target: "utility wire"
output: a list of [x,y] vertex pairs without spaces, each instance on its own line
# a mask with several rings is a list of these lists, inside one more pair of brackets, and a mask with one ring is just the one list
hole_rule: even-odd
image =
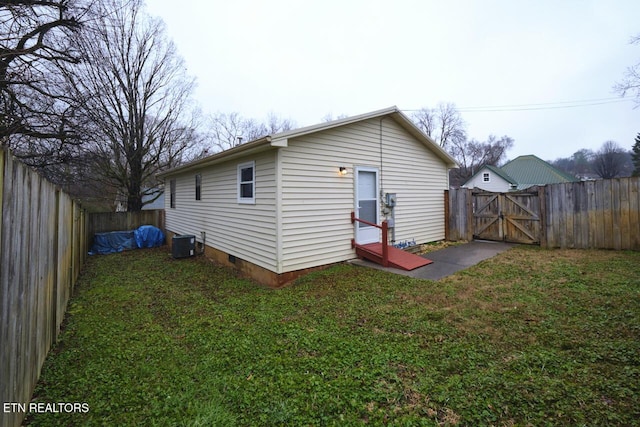
[[485,112],[518,111],[546,110],[572,108],[618,103],[632,101],[628,99],[613,98],[611,99],[593,100],[566,102],[540,104],[509,105],[501,106],[469,107],[462,107],[457,110],[461,112]]
[[[584,107],[589,106],[626,102],[630,102],[632,99],[624,98],[615,97],[611,98],[604,98],[583,100],[565,101],[541,103],[502,105],[486,106],[464,107],[456,107],[457,111],[466,113],[481,112],[498,112],[521,111],[546,110],[572,108]],[[406,111],[421,111],[419,110],[403,110]]]

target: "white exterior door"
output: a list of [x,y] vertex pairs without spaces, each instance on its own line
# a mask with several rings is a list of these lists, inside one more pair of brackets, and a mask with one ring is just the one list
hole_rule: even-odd
[[[357,218],[367,221],[371,223],[378,224],[379,217],[378,180],[378,169],[369,167],[355,167],[355,213]],[[379,242],[380,231],[378,228],[356,221],[355,225],[355,242],[358,244],[363,244]]]

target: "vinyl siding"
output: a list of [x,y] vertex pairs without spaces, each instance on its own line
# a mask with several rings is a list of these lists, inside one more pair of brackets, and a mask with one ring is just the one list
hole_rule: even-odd
[[[486,169],[476,174],[471,180],[466,183],[465,187],[472,188],[476,187],[486,191],[495,192],[508,192],[510,189],[510,183],[509,183],[495,173]],[[488,172],[490,177],[490,182],[483,182],[483,173]]]
[[[169,208],[169,197],[165,197],[166,225],[167,230],[180,234],[194,234],[200,242],[201,231],[206,232],[206,244],[215,248],[273,271],[276,271],[276,197],[275,150],[265,152],[178,175],[167,177],[167,182],[172,179],[176,179],[176,208]],[[255,160],[255,204],[239,204],[237,198],[237,165]],[[201,201],[195,200],[195,176],[199,172],[202,176]]]
[[391,121],[386,120],[382,123],[389,122],[383,130],[383,171],[381,187],[383,193],[397,193],[397,205],[395,209],[395,242],[414,241],[418,243],[422,243],[445,239],[444,221],[444,192],[448,187],[448,170],[441,160],[421,143],[416,140],[403,129]]
[[[381,167],[380,132],[380,119],[371,119],[352,124],[291,139],[287,148],[280,151],[282,198],[281,202],[282,254],[281,272],[286,272],[351,259],[356,257],[350,243],[355,234],[349,217],[354,208],[354,166]],[[390,118],[383,118],[382,123],[382,168],[380,188],[385,192],[397,192],[398,204],[396,211],[396,240],[434,241],[444,238],[444,191],[447,187],[447,169],[440,159]],[[345,177],[337,174],[340,166],[348,167],[348,173]]]

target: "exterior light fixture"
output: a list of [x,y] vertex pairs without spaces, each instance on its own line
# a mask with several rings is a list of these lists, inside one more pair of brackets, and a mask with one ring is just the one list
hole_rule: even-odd
[[340,167],[339,168],[339,173],[341,176],[345,176],[347,173],[347,168],[342,166]]

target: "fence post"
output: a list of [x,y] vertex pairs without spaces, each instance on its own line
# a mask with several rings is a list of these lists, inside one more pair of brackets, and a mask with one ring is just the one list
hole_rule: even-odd
[[473,198],[472,189],[466,189],[464,193],[464,197],[466,206],[467,218],[465,226],[465,240],[469,241],[473,240],[474,222],[474,213]]
[[[0,148],[0,218],[4,218],[3,214],[4,196],[4,185],[5,163],[5,150]],[[2,234],[3,228],[2,223],[0,223],[0,261],[2,258]],[[2,263],[0,263],[0,272],[2,268]]]
[[[4,312],[5,302],[5,297],[8,301],[8,285],[2,281],[4,277],[3,272],[4,265],[0,262],[0,309],[0,338],[3,342],[3,346],[0,349],[0,402],[5,402],[14,399],[9,386],[10,364],[9,347],[5,343],[10,338],[10,334],[8,324],[10,313]],[[0,148],[0,218],[4,218],[3,214],[4,196],[5,150]],[[0,261],[3,259],[3,234],[4,220],[0,224]],[[3,421],[0,426],[9,425],[9,416],[7,416],[7,421]]]
[[53,239],[53,263],[55,266],[53,269],[53,284],[52,297],[50,302],[51,306],[51,317],[50,330],[52,338],[52,343],[56,343],[58,338],[58,325],[57,320],[59,315],[58,312],[58,306],[59,278],[61,262],[60,261],[60,253],[59,249],[60,245],[60,231],[59,227],[60,221],[60,202],[61,190],[56,188],[55,195],[54,234]]
[[[2,208],[4,204],[4,161],[5,151],[2,149],[0,149],[0,218],[4,218]],[[2,241],[2,227],[0,224],[0,246]],[[0,254],[0,259],[2,259],[2,247],[0,247]]]
[[445,233],[445,241],[449,241],[450,239],[450,221],[449,214],[450,216],[449,195],[449,190],[444,190],[444,199]]
[[538,186],[538,194],[540,213],[540,233],[539,237],[540,241],[540,245],[543,249],[547,247],[547,231],[546,227],[547,223],[547,219],[546,214],[547,214],[546,205],[546,201],[545,190],[546,186]]

